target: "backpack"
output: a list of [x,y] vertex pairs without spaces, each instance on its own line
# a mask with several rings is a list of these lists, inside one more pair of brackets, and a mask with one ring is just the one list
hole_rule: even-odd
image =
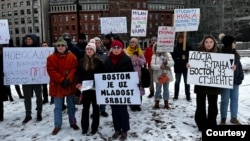
[[148,88],[150,85],[150,74],[149,70],[145,67],[141,67],[141,86],[144,88]]

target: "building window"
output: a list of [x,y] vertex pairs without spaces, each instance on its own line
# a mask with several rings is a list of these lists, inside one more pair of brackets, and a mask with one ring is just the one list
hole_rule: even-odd
[[54,31],[57,31],[57,26],[54,26]]
[[16,46],[20,46],[20,38],[18,37],[16,37]]
[[14,33],[13,32],[12,28],[9,28],[9,29],[10,34]]
[[39,27],[35,27],[35,32],[38,33],[39,33]]
[[5,17],[5,12],[2,12],[2,17]]
[[137,6],[137,8],[140,8],[140,3],[138,1]]
[[56,22],[56,17],[52,17],[54,22]]
[[9,25],[12,25],[12,21],[13,20],[9,19],[8,20]]
[[65,21],[68,21],[68,16],[65,16]]
[[17,3],[15,3],[17,2],[13,3],[13,7],[17,7]]
[[68,32],[69,28],[69,25],[66,25],[65,27],[65,31],[66,29]]
[[23,6],[23,2],[20,2],[20,7]]
[[7,8],[11,8],[11,4],[9,2],[7,5]]
[[93,30],[95,30],[95,25],[93,23],[91,26],[92,31]]
[[26,1],[26,5],[29,6],[31,5],[30,1]]
[[152,14],[149,14],[149,19],[152,20]]
[[1,8],[4,9],[5,8],[5,4],[2,4]]
[[84,20],[87,21],[88,19],[88,15],[84,15]]
[[38,14],[38,9],[36,8],[34,8],[34,14]]
[[91,20],[94,21],[94,15],[91,15]]
[[8,16],[11,16],[12,14],[12,12],[10,11],[8,11]]
[[18,14],[17,10],[15,10],[14,13],[15,16],[19,15]]
[[31,14],[31,10],[29,9],[27,9],[27,14]]
[[17,25],[18,25],[18,21],[19,21],[16,17],[14,20],[14,24]]
[[59,16],[59,21],[62,22],[62,16]]
[[31,33],[32,33],[32,27],[28,27],[28,32]]
[[147,7],[147,3],[143,3],[143,9],[146,9]]
[[88,25],[86,23],[84,26],[85,30],[88,30]]
[[15,34],[19,34],[19,29],[17,28],[15,28]]
[[170,15],[167,15],[166,18],[169,19],[170,19]]
[[34,23],[39,23],[39,21],[38,17],[34,17]]
[[23,18],[21,18],[21,24],[25,24],[25,19]]
[[32,21],[30,17],[28,19],[27,17],[27,22],[30,23],[32,23]]
[[64,26],[60,25],[60,29],[58,30],[62,31],[63,29],[63,27]]
[[72,16],[71,19],[73,21],[75,21],[75,16]]
[[75,30],[75,25],[72,25],[72,30]]
[[21,33],[24,34],[26,33],[25,28],[26,27],[22,27],[21,29]]
[[20,10],[20,15],[24,15],[24,10]]

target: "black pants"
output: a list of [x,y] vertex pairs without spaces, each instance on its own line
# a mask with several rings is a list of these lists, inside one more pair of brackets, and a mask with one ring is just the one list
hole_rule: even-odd
[[[195,121],[200,131],[201,131],[207,128],[208,127],[212,127],[217,125],[217,120],[218,110],[217,103],[218,95],[216,94],[198,94],[197,92],[196,105],[197,103],[196,107],[195,116]],[[206,96],[208,100],[208,110],[206,110]],[[208,111],[207,113],[205,112]]]
[[4,105],[2,100],[0,100],[0,119],[3,120],[4,114],[3,116],[4,112]]
[[96,101],[96,95],[94,90],[89,90],[85,92],[84,92],[83,96],[82,100],[83,98],[83,104],[82,115],[81,122],[82,132],[87,132],[89,127],[89,114],[90,104],[92,104],[93,112],[93,118],[92,116],[93,120],[91,126],[92,131],[97,131],[99,124],[100,113],[99,112],[99,106]]
[[48,102],[48,91],[47,84],[42,84],[42,90],[43,96],[43,100],[47,100]]

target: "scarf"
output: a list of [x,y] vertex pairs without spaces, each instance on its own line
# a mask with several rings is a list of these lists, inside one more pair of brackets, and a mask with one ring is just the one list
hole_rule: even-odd
[[117,63],[122,57],[125,53],[124,52],[123,50],[120,54],[116,55],[113,54],[113,52],[110,52],[109,57],[110,58],[113,65],[116,65]]
[[143,54],[143,52],[140,47],[136,47],[134,48],[130,46],[129,45],[126,49],[126,53],[130,56],[132,56],[134,54],[138,54],[138,55],[140,58]]

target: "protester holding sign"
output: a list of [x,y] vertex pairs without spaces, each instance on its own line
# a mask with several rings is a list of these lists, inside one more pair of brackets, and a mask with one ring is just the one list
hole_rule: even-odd
[[149,89],[150,93],[148,97],[149,98],[153,97],[154,95],[154,91],[155,93],[154,89],[153,74],[153,70],[151,68],[151,63],[153,52],[153,46],[157,41],[157,36],[156,38],[155,36],[151,38],[150,43],[148,47],[146,47],[144,54],[146,61],[146,65],[148,68],[150,72],[150,77],[151,77],[150,79],[151,83],[150,81],[150,85]]
[[[133,65],[131,60],[125,53],[123,49],[123,45],[120,41],[114,40],[111,45],[111,51],[108,58],[105,62],[106,70],[108,72],[114,73],[115,72],[133,72],[134,70]],[[112,115],[115,132],[112,137],[114,139],[118,138],[121,134],[120,140],[125,140],[127,137],[127,131],[130,130],[129,119],[129,114],[127,109],[127,105],[111,105]]]
[[74,95],[76,91],[75,84],[76,84],[75,75],[77,68],[77,64],[78,64],[76,56],[68,50],[67,42],[63,39],[59,38],[56,43],[55,45],[56,47],[54,53],[50,55],[47,59],[47,71],[50,78],[49,85],[49,92],[50,96],[54,97],[54,125],[55,127],[52,132],[52,135],[56,135],[60,130],[62,125],[62,110],[65,97],[66,97],[68,117],[69,119],[70,127],[74,129],[75,130],[79,130],[79,128],[76,124],[75,111],[76,111],[74,101]]
[[174,97],[173,99],[174,101],[178,99],[179,94],[179,90],[181,78],[183,75],[186,98],[187,101],[191,101],[190,92],[190,86],[191,85],[187,84],[187,70],[186,65],[188,61],[189,55],[189,51],[193,49],[186,43],[186,47],[184,48],[183,46],[184,38],[183,34],[179,34],[177,37],[177,42],[174,48],[174,51],[172,52],[172,56],[174,60],[175,64],[174,65],[175,78],[174,93]]
[[[156,84],[155,100],[155,104],[153,107],[153,109],[159,109],[159,103],[162,98],[162,96],[163,95],[164,104],[164,108],[169,109],[170,107],[168,102],[169,100],[169,83],[174,80],[173,79],[172,72],[170,67],[174,66],[174,61],[172,58],[171,54],[167,52],[157,52],[157,43],[155,43],[153,47],[153,54],[151,62],[151,67],[153,70],[153,80]],[[163,83],[159,82],[159,77],[160,77],[165,74],[168,79],[168,81],[164,82]],[[161,95],[162,89],[163,86],[163,94]]]
[[[134,69],[137,73],[138,72],[139,81],[140,83],[139,90],[140,88],[140,94],[141,100],[142,102],[142,97],[145,93],[145,91],[143,87],[141,85],[141,68],[144,64],[145,66],[146,61],[142,50],[140,47],[139,42],[137,38],[132,38],[131,37],[130,42],[129,46],[126,49],[126,54],[130,57],[134,67]],[[141,109],[140,105],[130,105],[131,110],[134,111],[141,111]]]
[[[86,47],[85,55],[83,59],[80,60],[77,71],[77,76],[78,80],[77,81],[76,88],[80,90],[83,88],[87,88],[87,86],[85,86],[83,82],[86,81],[94,81],[94,74],[97,73],[102,73],[106,70],[102,69],[105,68],[103,62],[97,57],[96,52],[96,47],[95,43],[93,43],[89,42]],[[82,99],[83,105],[81,123],[82,130],[82,134],[86,135],[88,133],[89,125],[89,114],[90,106],[92,103],[93,113],[93,120],[91,126],[91,130],[90,134],[94,135],[97,131],[99,126],[99,117],[100,119],[99,106],[96,100],[96,94],[95,89],[91,88],[92,89],[87,89],[84,91],[82,91]]]
[[[43,106],[42,99],[42,88],[41,84],[24,84],[26,85],[22,85],[24,96],[24,101],[26,113],[26,116],[22,123],[24,124],[28,122],[32,119],[31,115],[32,111],[31,112],[32,107],[31,98],[33,94],[33,90],[34,90],[36,95],[37,101],[36,100],[37,108],[37,121],[41,121],[42,119],[42,104]],[[34,34],[29,34],[24,37],[24,42],[22,46],[23,47],[37,47],[41,46],[39,44],[38,37]]]
[[[220,95],[220,88],[216,87],[213,87],[196,85],[194,87],[194,91],[196,94],[196,106],[195,117],[195,121],[198,127],[199,131],[201,131],[205,129],[205,128],[209,126],[213,126],[217,125],[217,120],[216,122],[218,111],[217,103],[218,95],[219,93]],[[214,53],[218,53],[219,52],[219,48],[217,46],[217,42],[215,38],[211,35],[206,35],[208,36],[205,36],[199,45],[200,45],[197,51]],[[206,97],[208,100],[208,114],[206,111]],[[188,64],[187,65],[188,68],[193,67]]]
[[242,82],[244,78],[244,74],[242,69],[242,65],[240,61],[240,56],[236,50],[236,46],[235,39],[233,36],[225,36],[225,34],[220,34],[220,38],[222,43],[223,43],[222,52],[225,53],[230,54],[234,54],[235,57],[233,69],[234,69],[234,80],[233,89],[225,88],[222,89],[221,96],[221,102],[220,106],[221,120],[220,125],[224,125],[226,124],[227,112],[229,101],[230,98],[230,106],[231,118],[230,122],[236,125],[241,125],[241,124],[237,119],[238,107],[239,87],[239,86]]

